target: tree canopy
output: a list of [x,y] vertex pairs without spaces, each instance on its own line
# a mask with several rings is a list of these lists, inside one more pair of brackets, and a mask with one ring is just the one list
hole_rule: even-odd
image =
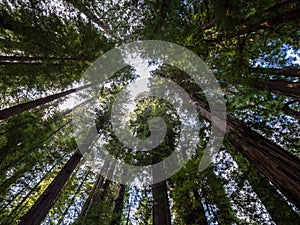
[[[300,2],[295,0],[231,1],[211,0],[107,0],[103,1],[43,0],[5,0],[0,3],[0,213],[0,224],[21,224],[25,225],[42,224],[127,224],[182,225],[205,224],[270,224],[287,225],[300,224],[300,42]],[[159,40],[177,44],[193,52],[207,64],[221,88],[226,105],[226,130],[222,146],[212,158],[212,163],[203,171],[198,168],[205,151],[211,132],[211,110],[205,93],[190,75],[173,66],[159,61],[150,61],[146,52],[124,57],[130,64],[99,85],[85,78],[86,72],[95,61],[106,52],[127,43],[142,40]],[[150,175],[161,182],[149,185],[125,184],[107,178],[118,172],[125,181],[131,171],[120,171],[118,166],[106,158],[100,159],[101,170],[96,170],[82,150],[83,146],[88,151],[108,153],[118,160],[134,166],[157,165],[157,171],[163,172],[168,167],[160,167],[159,162],[167,158],[179,148],[183,153],[178,160],[190,158],[174,175],[163,181],[159,180],[159,174],[154,172]],[[179,144],[184,123],[194,124],[194,118],[186,112],[184,122],[177,109],[184,103],[169,91],[164,92],[178,101],[177,107],[166,100],[140,92],[133,98],[124,94],[128,87],[142,88],[138,81],[144,79],[148,89],[158,92],[162,90],[162,83],[156,83],[156,76],[170,80],[183,89],[196,109],[199,129],[197,148],[190,153]],[[92,115],[98,141],[84,140],[82,147],[78,143],[79,135],[74,133],[74,127],[80,127],[87,134],[93,131],[86,128],[88,122],[74,123],[76,115]],[[129,133],[122,133],[122,139],[113,131],[114,122],[111,118],[117,97],[124,102],[117,113],[128,116],[126,123]],[[148,151],[139,151],[139,147],[124,143],[137,139],[150,141],[155,147]],[[161,135],[161,142],[154,144],[151,138],[155,131]],[[138,103],[130,109],[124,104],[134,100]],[[91,91],[96,93],[96,102],[88,97]],[[111,60],[111,67],[118,63],[117,58]],[[97,71],[101,77],[106,70]],[[76,98],[86,99],[79,103]]]

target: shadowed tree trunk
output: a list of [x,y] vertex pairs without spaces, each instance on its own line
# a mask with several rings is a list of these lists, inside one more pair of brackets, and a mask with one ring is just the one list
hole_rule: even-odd
[[153,175],[153,180],[154,184],[152,185],[153,205],[153,225],[171,225],[171,221],[170,210],[168,195],[167,190],[167,185],[165,180],[158,182],[157,182],[163,173],[163,168],[161,164],[157,164],[154,166]]
[[35,203],[29,210],[21,219],[20,225],[39,225],[44,219],[62,190],[70,176],[82,158],[82,154],[77,150],[68,161],[58,174],[47,188],[38,199]]
[[[227,116],[227,122],[226,135],[234,147],[238,150],[270,181],[288,198],[288,200],[300,208],[300,159],[278,145],[275,144],[251,129],[246,127],[230,116]],[[195,104],[197,111],[205,118],[210,121],[211,117],[208,104],[205,102],[192,95],[192,98]]]
[[126,187],[124,184],[120,184],[120,186],[117,199],[115,200],[115,204],[113,212],[113,218],[110,223],[110,225],[115,225],[120,224],[122,216],[123,209],[124,203],[124,199],[125,195]]
[[171,225],[170,215],[170,211],[168,199],[167,188],[166,181],[163,181],[152,185],[153,203],[153,225]]
[[255,73],[260,74],[277,75],[291,77],[300,77],[300,69],[294,68],[284,68],[280,69],[276,68],[263,68],[258,67],[254,68],[249,68],[249,71]]
[[115,167],[114,163],[112,166],[109,161],[105,161],[102,168],[100,172],[97,176],[97,178],[93,186],[93,188],[87,200],[84,205],[80,215],[78,219],[75,224],[85,224],[94,224],[94,225],[98,224],[102,224],[103,218],[104,209],[108,208],[103,206],[105,206],[105,202],[109,193],[110,189],[110,184],[112,183],[110,180],[106,179],[102,176],[101,175],[103,171],[107,170],[110,175],[109,176],[113,173]]
[[98,189],[96,188],[102,187],[104,183],[104,179],[105,180],[103,176],[99,175],[98,175],[96,180],[94,184],[91,192],[83,207],[81,212],[80,217],[85,217],[87,215],[87,211],[88,212],[92,202],[93,198],[94,195],[96,190]]
[[260,199],[275,223],[278,224],[283,224],[296,225],[300,224],[300,215],[298,215],[281,195],[277,191],[275,187],[269,183],[269,182],[254,166],[250,164],[250,162],[241,155],[241,153],[236,150],[229,141],[225,140],[225,145],[227,150],[237,163],[239,167],[243,174],[241,178],[242,182],[248,180],[251,186]]
[[300,112],[291,108],[290,106],[293,104],[298,103],[299,106],[300,102],[300,95],[298,100],[296,100],[288,102],[284,105],[283,110],[286,114],[299,119],[300,121]]
[[38,99],[28,102],[13,106],[12,107],[1,110],[0,111],[0,120],[6,119],[10,117],[21,113],[39,106],[43,105],[47,103],[58,99],[64,97],[68,95],[92,86],[92,84],[91,84],[76,88],[66,91],[56,94],[52,95],[42,98]]
[[65,208],[64,212],[63,212],[61,217],[57,223],[58,224],[62,224],[64,219],[68,212],[71,206],[75,203],[77,195],[82,191],[82,187],[83,187],[86,180],[91,173],[90,171],[88,172],[87,172],[85,176],[82,180],[80,184],[77,188],[77,189],[74,194],[72,198],[69,202],[68,206]]
[[298,82],[291,82],[280,80],[268,80],[261,83],[255,83],[254,86],[258,89],[262,90],[265,89],[277,94],[278,94],[291,97],[295,99],[299,99],[300,101],[300,83]]

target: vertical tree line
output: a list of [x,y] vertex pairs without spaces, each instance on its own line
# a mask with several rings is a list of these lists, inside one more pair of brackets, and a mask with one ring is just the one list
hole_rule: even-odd
[[[300,224],[300,181],[299,136],[300,64],[299,60],[300,4],[296,1],[275,0],[269,1],[198,1],[194,0],[122,1],[81,1],[62,0],[52,4],[48,1],[7,1],[0,2],[0,154],[0,224],[36,225],[41,224],[151,224],[155,225],[188,224]],[[152,97],[146,97],[139,101],[130,114],[129,126],[132,136],[143,140],[151,136],[149,121],[157,117],[163,118],[167,127],[166,135],[159,146],[147,152],[138,152],[123,145],[113,132],[110,118],[114,101],[118,93],[139,76],[137,67],[125,68],[101,85],[84,81],[81,77],[85,71],[101,54],[114,47],[132,41],[145,39],[162,40],[176,43],[193,51],[209,65],[223,90],[227,108],[227,125],[222,149],[209,167],[203,171],[199,171],[199,164],[210,134],[211,112],[203,92],[188,75],[169,65],[157,65],[150,75],[169,78],[183,88],[189,95],[198,113],[200,124],[199,143],[190,160],[176,174],[164,181],[158,179],[168,169],[157,163],[169,156],[177,147],[182,124],[175,108],[167,101]],[[108,176],[118,172],[118,165],[104,160],[101,170],[97,170],[85,160],[85,155],[95,149],[99,151],[107,151],[116,158],[129,164],[138,166],[155,165],[156,171],[149,175],[155,182],[149,186],[139,187],[114,182],[103,176],[104,169]],[[84,107],[89,107],[95,117],[96,134],[102,145],[94,147],[87,136],[87,145],[77,146],[71,124],[72,112],[84,112]],[[91,99],[71,109],[62,107],[62,101],[77,93],[84,98],[84,90],[98,87],[97,104],[90,106]],[[147,53],[140,56],[150,65],[156,62],[148,62]],[[125,179],[130,171],[122,171]]]

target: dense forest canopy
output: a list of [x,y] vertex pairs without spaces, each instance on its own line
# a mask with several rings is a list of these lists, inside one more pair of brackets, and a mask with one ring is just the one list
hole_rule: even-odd
[[[64,0],[2,0],[0,6],[0,223],[5,225],[18,224],[26,225],[45,224],[92,224],[123,225],[148,224],[161,225],[256,224],[299,225],[300,220],[300,3],[296,0],[253,0],[249,1],[195,0],[108,0],[104,1]],[[216,79],[226,106],[226,127],[222,144],[211,157],[211,163],[204,169],[199,168],[209,142],[215,117],[207,94],[196,81],[201,74],[190,75],[181,69],[158,60],[152,60],[148,53],[142,50],[137,54],[127,54],[122,60],[129,65],[117,71],[110,77],[105,77],[105,70],[96,71],[106,79],[100,83],[85,76],[89,68],[93,68],[97,59],[112,49],[119,49],[126,44],[145,40],[153,40],[173,43],[192,52],[202,59]],[[117,161],[143,168],[149,165],[156,165],[156,172],[148,173],[156,182],[131,182],[128,169],[120,170]],[[160,179],[160,174],[164,174],[168,166],[158,163],[170,157],[177,148],[182,152],[178,160],[188,158],[175,173],[165,179]],[[196,124],[199,129],[196,139],[188,139],[189,135],[182,137],[189,143],[197,142],[193,150],[187,150],[181,142],[184,124],[192,131]],[[186,93],[189,103],[195,107],[196,117],[188,113],[179,114],[179,110],[185,101],[172,93],[180,90]],[[122,139],[113,128],[116,120],[120,122],[125,113],[128,117],[126,123],[127,132],[121,129]],[[170,100],[137,92],[143,85],[157,93],[164,93]],[[133,101],[125,91],[129,87],[136,91],[137,105],[126,108],[126,102]],[[119,63],[117,58],[110,58],[106,68],[114,68]],[[84,115],[91,115],[93,129],[89,130]],[[173,86],[181,89],[167,89],[163,79],[172,81]],[[116,173],[120,174],[122,182],[110,179]],[[104,157],[107,153],[118,160],[114,161]],[[111,117],[112,112],[119,113],[114,122]],[[116,99],[120,99],[118,111],[115,107]],[[76,133],[74,127],[80,127],[81,134]],[[87,156],[91,151],[93,160]],[[151,150],[142,151],[151,145]],[[92,100],[89,93],[95,93]],[[213,89],[210,95],[216,95]]]

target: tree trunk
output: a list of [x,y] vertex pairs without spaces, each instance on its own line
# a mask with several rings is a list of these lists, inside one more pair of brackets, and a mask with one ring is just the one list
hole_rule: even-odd
[[78,88],[76,88],[66,91],[56,94],[52,95],[42,98],[38,99],[28,102],[13,106],[12,107],[1,110],[0,111],[0,120],[6,119],[12,116],[16,115],[34,108],[45,104],[49,102],[53,101],[71,94],[89,87],[93,85],[92,84],[88,84]]
[[251,186],[271,216],[273,220],[276,224],[283,224],[296,225],[300,224],[300,218],[299,216],[277,191],[275,187],[269,183],[269,182],[254,166],[250,164],[248,160],[243,157],[240,152],[235,149],[230,142],[226,141],[225,142],[226,149],[237,163],[239,166],[239,170],[243,173],[242,178],[242,183],[246,179],[248,180]]
[[90,174],[92,172],[88,171],[90,172],[87,172],[85,176],[78,187],[77,188],[77,189],[74,194],[72,198],[69,202],[68,206],[67,206],[62,214],[61,218],[60,219],[57,223],[58,224],[64,224],[62,223],[65,218],[66,214],[67,216],[68,211],[70,208],[75,202],[77,196],[82,190],[82,188],[86,180]]
[[[161,176],[164,172],[164,167],[160,164],[154,164],[161,155],[161,154],[162,153],[154,154],[152,159],[152,163],[154,167],[153,172],[153,180],[154,184],[152,185],[153,207],[153,225],[171,225],[171,219],[169,202],[167,190],[167,185],[165,180],[158,182],[156,182],[160,180]],[[168,143],[167,141],[167,137],[165,137],[166,142]],[[159,146],[156,150],[160,150]],[[171,145],[167,147],[171,148]]]
[[[186,225],[200,224],[201,225],[208,225],[207,219],[206,219],[204,207],[203,207],[200,194],[199,194],[197,189],[192,189],[194,190],[185,190],[185,192],[180,194],[186,195],[181,197],[186,200],[182,203],[184,203],[184,205],[182,205],[182,210],[183,208],[184,212],[181,216],[184,221]],[[195,199],[193,200],[188,197],[190,191],[192,191]],[[196,205],[192,203],[195,201],[198,203]]]
[[120,184],[120,186],[117,199],[115,200],[115,204],[113,212],[113,218],[110,223],[110,225],[116,225],[121,223],[122,213],[123,212],[124,200],[126,188],[126,186],[122,184]]
[[[41,183],[48,177],[49,173],[52,173],[55,168],[65,156],[65,155],[59,159],[47,172],[35,185],[26,195],[25,197],[22,197],[22,199],[14,209],[10,212],[10,216],[16,216],[14,215],[23,204],[28,198],[31,194],[35,192]],[[19,196],[17,194],[11,202],[14,201],[15,198]],[[0,212],[1,213],[4,209],[4,207],[3,207]],[[9,202],[5,207],[11,204]],[[24,206],[23,207],[24,209]]]
[[[275,144],[249,128],[246,127],[230,116],[227,116],[227,122],[226,135],[229,139],[234,147],[240,151],[252,164],[288,198],[288,200],[300,208],[300,159],[281,147]],[[208,120],[211,121],[211,117],[208,104],[205,102],[192,95],[192,98],[199,113]]]
[[296,100],[288,102],[284,105],[283,110],[286,114],[296,118],[299,120],[300,120],[300,112],[291,108],[290,109],[290,105],[295,104],[293,103],[298,103],[299,106],[300,104],[300,95],[298,100]]
[[249,71],[255,73],[260,74],[277,75],[289,77],[299,77],[300,79],[300,69],[296,68],[289,67],[280,69],[276,68],[265,68],[255,67],[253,68],[249,68]]
[[80,217],[84,217],[86,216],[88,212],[90,207],[91,207],[91,203],[92,203],[95,192],[98,189],[96,188],[101,188],[103,186],[104,182],[104,177],[99,174],[97,177],[97,178],[94,184],[91,192],[83,207],[81,212]]
[[163,181],[152,185],[153,203],[153,225],[171,225],[170,214],[170,210],[169,206],[167,190],[166,181]]
[[40,225],[43,220],[59,195],[61,191],[65,185],[68,179],[82,158],[82,154],[77,150],[73,155],[68,161],[58,174],[47,188],[25,215],[21,219],[20,225]]
[[104,214],[107,207],[104,208],[105,202],[106,199],[108,194],[109,194],[111,181],[107,179],[106,179],[102,176],[101,175],[104,170],[107,170],[110,175],[114,172],[115,164],[110,165],[110,161],[105,161],[103,166],[95,182],[92,190],[87,200],[84,205],[81,213],[79,218],[78,219],[75,224],[87,224],[89,220],[90,221],[93,221],[93,224],[102,224],[103,220],[103,214]]
[[299,99],[300,101],[300,83],[298,82],[291,82],[280,80],[268,80],[261,83],[255,83],[254,86],[258,89],[263,90],[261,89],[266,89],[272,92],[277,94],[286,96],[291,97],[295,99]]
[[31,56],[13,55],[0,55],[0,65],[2,61],[3,62],[12,62],[13,64],[13,61],[20,62],[29,62],[27,63],[33,62],[50,61],[81,61],[77,58],[73,58],[69,57],[70,58],[56,57],[51,57],[35,56]]

